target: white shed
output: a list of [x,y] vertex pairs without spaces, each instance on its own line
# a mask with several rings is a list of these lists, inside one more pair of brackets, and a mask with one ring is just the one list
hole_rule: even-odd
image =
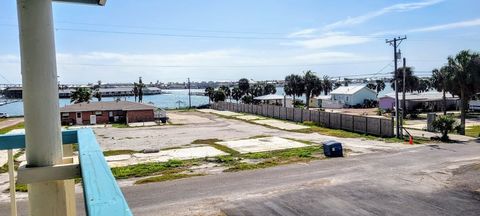
[[334,90],[330,93],[332,101],[336,101],[338,103],[343,104],[346,106],[353,106],[359,104],[363,104],[366,99],[373,100],[377,100],[377,94],[374,90],[370,89],[364,85],[359,85],[357,86],[342,86]]

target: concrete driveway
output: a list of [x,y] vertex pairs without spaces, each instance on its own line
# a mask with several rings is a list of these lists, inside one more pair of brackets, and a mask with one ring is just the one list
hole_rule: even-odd
[[[124,187],[122,189],[135,215],[308,215],[457,215],[480,215],[480,194],[474,191],[480,189],[480,143],[472,143],[466,144],[449,144],[433,145],[395,151],[367,154],[346,158],[341,158],[317,161],[306,164],[295,164],[264,169],[199,177],[166,182]],[[78,193],[78,212],[83,213],[82,195]],[[22,215],[26,213],[26,201],[21,201],[18,206]],[[0,203],[0,212],[7,212],[9,203]]]

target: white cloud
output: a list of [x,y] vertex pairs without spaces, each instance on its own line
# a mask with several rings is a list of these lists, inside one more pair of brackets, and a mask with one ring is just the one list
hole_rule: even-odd
[[[369,62],[377,60],[383,60],[381,56],[367,56],[361,53],[309,50],[298,48],[299,49],[275,50],[216,50],[182,53],[162,53],[138,54],[107,52],[93,52],[77,54],[65,53],[58,53],[57,58],[59,79],[61,83],[86,83],[101,80],[105,82],[125,82],[134,81],[137,77],[142,76],[146,82],[154,81],[181,81],[189,77],[195,81],[208,80],[237,79],[241,77],[250,77],[256,79],[281,79],[286,74],[307,69],[324,69],[328,67],[340,67],[345,62]],[[0,71],[9,72],[2,74],[10,81],[16,83],[21,82],[19,57],[15,55],[0,55]]]
[[413,10],[419,9],[440,3],[445,0],[427,0],[425,1],[416,2],[408,3],[402,3],[383,8],[377,11],[370,12],[366,14],[354,17],[350,17],[344,20],[341,20],[325,26],[324,30],[329,30],[341,27],[349,26],[363,23],[380,16],[391,13],[405,12]]
[[360,44],[366,43],[370,41],[371,41],[371,39],[366,37],[355,36],[351,36],[344,34],[326,34],[322,36],[317,38],[298,41],[289,44],[291,45],[295,45],[300,46],[304,48],[311,49],[321,49],[342,46]]
[[458,22],[446,24],[438,25],[427,27],[419,28],[408,30],[408,32],[429,32],[447,30],[461,28],[471,27],[480,26],[480,18],[476,18],[478,19],[469,20]]
[[308,28],[310,29],[305,29],[295,32],[289,34],[288,37],[295,38],[307,38],[315,36],[313,34],[319,30],[312,28]]

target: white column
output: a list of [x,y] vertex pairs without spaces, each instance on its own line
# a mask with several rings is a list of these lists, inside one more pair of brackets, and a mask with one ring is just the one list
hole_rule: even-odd
[[[19,24],[22,81],[23,87],[23,94],[26,136],[26,153],[28,166],[35,167],[49,166],[62,163],[62,148],[58,93],[53,21],[52,12],[52,0],[17,0],[17,5]],[[67,215],[66,191],[64,181],[54,181],[28,184],[30,215]]]

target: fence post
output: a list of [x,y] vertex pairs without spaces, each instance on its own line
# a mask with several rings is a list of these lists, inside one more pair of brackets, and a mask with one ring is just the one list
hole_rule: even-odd
[[368,118],[367,117],[363,117],[365,118],[365,134],[368,135]]
[[303,110],[301,110],[301,115],[300,122],[303,123]]
[[331,128],[331,114],[332,113],[328,112],[328,127]]
[[342,124],[343,120],[342,115],[344,114],[339,114],[340,116],[340,129],[343,129]]
[[378,124],[380,127],[380,137],[383,137],[382,128],[382,119],[378,119],[380,122]]
[[355,116],[352,116],[352,127],[351,127],[353,132],[355,132],[355,123],[354,125],[355,121]]

